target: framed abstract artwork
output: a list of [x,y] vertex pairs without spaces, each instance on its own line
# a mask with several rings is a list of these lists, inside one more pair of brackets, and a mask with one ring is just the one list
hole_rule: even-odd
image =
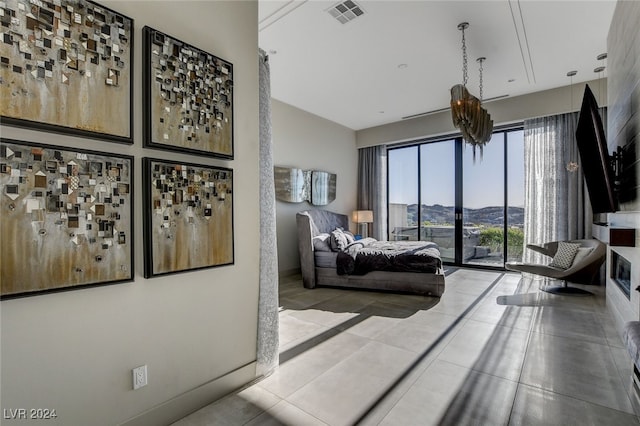
[[0,266],[1,298],[25,296],[46,292],[129,281],[133,280],[133,235],[132,228],[133,206],[133,158],[128,156],[4,139],[0,141]]
[[143,126],[144,146],[199,155],[232,159],[234,154],[233,89],[233,67],[231,63],[149,27],[143,27],[143,104],[144,122]]
[[0,20],[2,24],[2,41],[0,45],[0,95],[3,100],[0,109],[3,124],[32,128],[124,143],[133,143],[132,97],[133,53],[133,20],[115,11],[87,0],[58,0],[44,1],[22,0],[3,0],[0,4]]
[[177,163],[165,160],[143,158],[145,260],[145,278],[190,270],[233,264],[234,260],[233,204],[233,170],[225,168],[186,163]]

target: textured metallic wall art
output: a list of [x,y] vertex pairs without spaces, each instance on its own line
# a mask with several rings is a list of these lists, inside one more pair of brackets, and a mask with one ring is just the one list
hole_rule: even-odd
[[336,184],[337,178],[336,174],[322,171],[312,171],[311,184],[311,204],[316,205],[326,205],[335,200],[336,194]]
[[0,43],[0,112],[4,124],[40,129],[132,144],[132,83],[133,20],[110,9],[86,0],[2,0],[0,4],[1,39]]
[[200,155],[233,159],[233,65],[229,62],[149,27],[143,27],[143,43],[144,139],[145,146]]
[[165,160],[143,158],[143,167],[145,238],[145,277],[230,264],[234,262],[233,210],[233,173],[231,169],[186,163],[175,163]]
[[336,199],[336,189],[337,175],[329,172],[313,170],[305,170],[294,168],[274,166],[274,181],[276,194],[276,198],[281,201],[294,203],[298,203],[306,201],[314,205],[327,205]]
[[80,286],[128,281],[133,278],[132,204],[133,162],[132,157],[3,139],[0,143],[0,275],[2,297],[29,295],[47,291],[76,288]]
[[310,201],[311,181],[311,172],[296,168],[274,166],[274,177],[276,196],[278,200],[294,203],[298,203],[306,201]]

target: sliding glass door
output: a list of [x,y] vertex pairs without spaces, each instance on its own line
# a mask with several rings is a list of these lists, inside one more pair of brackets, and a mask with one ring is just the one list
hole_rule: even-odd
[[518,261],[522,261],[524,237],[524,198],[525,190],[524,155],[524,133],[522,129],[506,133],[507,159],[507,245],[506,262]]
[[419,181],[418,177],[419,163],[419,146],[413,146],[388,152],[388,170],[393,172],[388,174],[388,220],[389,240],[397,241],[402,240],[418,240],[418,218],[419,193],[418,189]]
[[438,244],[440,248],[442,261],[455,262],[455,188],[455,162],[450,161],[455,157],[455,140],[449,140],[420,145],[420,232],[421,240],[432,241]]
[[462,263],[476,265],[497,266],[502,267],[506,261],[518,261],[522,260],[523,244],[524,204],[524,142],[522,129],[513,131],[494,133],[491,140],[484,148],[482,158],[477,158],[474,162],[472,149],[467,148],[463,155],[463,254]]
[[521,260],[523,237],[524,172],[523,133],[521,129],[494,132],[491,140],[484,148],[482,156],[477,151],[475,162],[472,148],[464,145],[461,138],[429,141],[409,146],[388,149],[389,240],[423,240],[437,242],[444,262],[455,264],[466,264],[487,267],[503,267],[506,261]]
[[484,146],[482,156],[476,151],[475,160],[472,148],[465,144],[463,152],[462,170],[463,180],[462,188],[463,196],[463,254],[462,263],[480,265],[503,266],[504,231],[505,219],[504,211],[505,201],[505,157],[503,139],[505,135],[501,132],[493,134],[491,140]]

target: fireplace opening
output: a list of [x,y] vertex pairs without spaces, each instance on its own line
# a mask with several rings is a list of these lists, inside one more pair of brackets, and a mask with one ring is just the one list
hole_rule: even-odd
[[611,278],[623,292],[625,294],[626,298],[630,300],[631,276],[631,263],[625,258],[615,251],[611,251]]

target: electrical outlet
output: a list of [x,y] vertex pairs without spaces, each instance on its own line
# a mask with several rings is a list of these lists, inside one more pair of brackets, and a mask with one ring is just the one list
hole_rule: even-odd
[[133,384],[133,389],[135,390],[147,385],[147,365],[143,365],[132,370]]

